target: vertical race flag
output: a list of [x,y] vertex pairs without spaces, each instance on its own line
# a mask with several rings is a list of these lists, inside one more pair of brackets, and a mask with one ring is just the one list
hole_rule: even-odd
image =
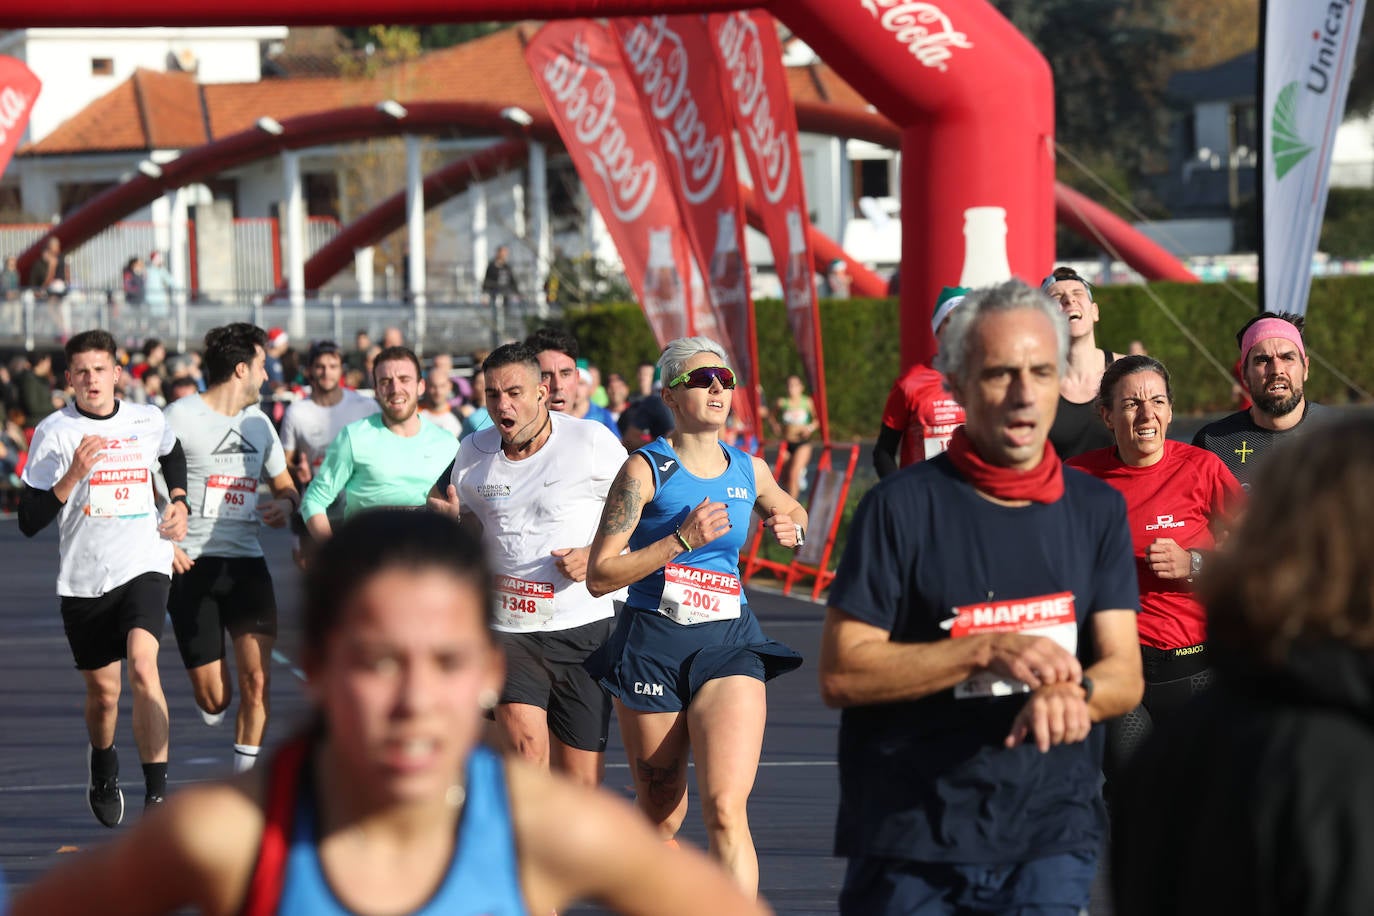
[[696,332],[686,306],[692,269],[689,248],[668,171],[658,154],[634,88],[622,66],[618,44],[605,26],[589,20],[566,20],[546,23],[525,48],[526,61],[577,171],[619,251],[628,278],[660,346],[677,337]]
[[795,114],[773,19],[766,12],[755,11],[710,15],[709,24],[713,48],[720,67],[727,106],[740,135],[786,303],[787,316],[810,383],[823,442],[830,442],[819,315],[807,227],[809,221],[801,174]]
[[704,17],[696,15],[621,18],[613,21],[628,75],[638,91],[646,118],[652,126],[660,160],[668,165],[670,181],[682,213],[697,268],[706,281],[691,309],[697,332],[714,337],[723,344],[740,379],[733,404],[744,426],[757,432],[757,352],[747,266],[744,257],[744,216],[735,161],[732,122],[724,107],[720,79]]
[[0,176],[4,172],[25,130],[32,107],[40,92],[41,82],[20,60],[0,55]]
[[1326,4],[1304,0],[1270,0],[1262,6],[1261,87],[1261,247],[1260,270],[1261,302],[1263,310],[1306,314],[1312,257],[1317,248],[1327,198],[1333,142],[1344,113],[1365,0],[1335,0]]

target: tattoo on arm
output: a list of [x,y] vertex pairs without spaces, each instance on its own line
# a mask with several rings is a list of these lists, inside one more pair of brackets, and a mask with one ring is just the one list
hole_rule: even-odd
[[642,758],[636,758],[635,764],[640,783],[645,787],[647,799],[651,805],[661,810],[670,812],[675,808],[685,789],[685,771],[683,758],[671,761],[669,765],[661,767],[653,766]]
[[640,482],[629,477],[626,469],[622,468],[608,493],[606,509],[601,528],[601,535],[611,535],[624,533],[632,530],[637,522],[641,508]]

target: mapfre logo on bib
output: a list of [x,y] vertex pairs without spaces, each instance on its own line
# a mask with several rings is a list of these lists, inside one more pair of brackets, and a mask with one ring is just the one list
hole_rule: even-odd
[[[1040,596],[983,602],[953,608],[954,617],[941,624],[949,630],[951,638],[960,638],[1007,633],[1050,638],[1071,654],[1077,654],[1078,627],[1075,600],[1072,591]],[[1008,696],[1029,691],[1029,686],[1021,681],[1002,677],[990,671],[982,671],[954,687],[954,696],[959,699]]]

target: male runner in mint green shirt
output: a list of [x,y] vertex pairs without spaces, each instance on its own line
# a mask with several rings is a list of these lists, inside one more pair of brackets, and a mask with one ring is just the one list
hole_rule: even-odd
[[374,385],[382,412],[347,425],[329,447],[324,460],[304,495],[300,511],[312,536],[322,541],[333,533],[326,512],[341,491],[347,494],[346,515],[374,507],[423,507],[434,480],[448,467],[456,455],[457,441],[449,432],[423,419],[417,409],[424,385],[418,357],[406,347],[390,347],[379,353],[374,363]]

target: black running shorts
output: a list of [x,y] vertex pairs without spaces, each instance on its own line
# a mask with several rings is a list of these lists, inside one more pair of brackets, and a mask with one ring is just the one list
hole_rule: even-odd
[[248,634],[276,637],[277,631],[277,609],[271,576],[264,557],[210,557],[202,556],[196,560],[189,571],[173,576],[167,605],[184,665],[189,669],[218,661],[224,657],[224,632],[226,628],[233,638]]
[[532,705],[546,710],[550,732],[567,746],[587,751],[604,752],[607,740],[611,703],[609,695],[583,667],[584,660],[609,638],[614,619],[607,618],[586,625],[564,630],[517,634],[496,631],[492,634],[507,655],[507,676],[500,702]]
[[150,572],[141,575],[99,597],[87,598],[63,596],[59,601],[66,634],[77,670],[96,670],[127,657],[128,632],[136,628],[145,630],[160,640],[162,635],[170,580],[166,575]]

